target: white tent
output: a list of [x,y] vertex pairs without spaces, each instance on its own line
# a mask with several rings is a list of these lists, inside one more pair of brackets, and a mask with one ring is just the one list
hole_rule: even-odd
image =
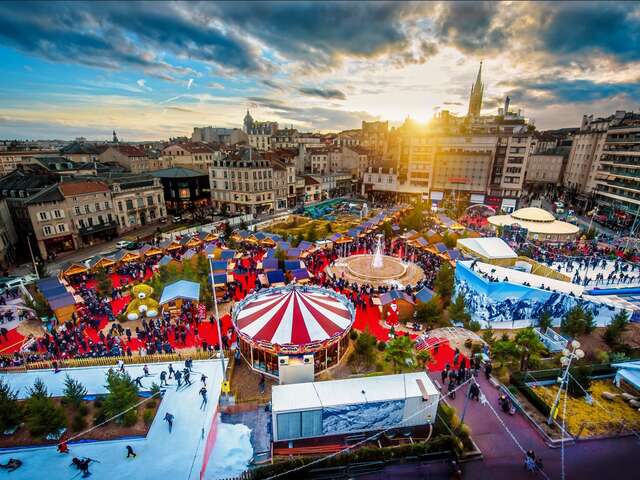
[[457,248],[473,253],[475,252],[477,255],[486,259],[517,259],[518,257],[517,253],[503,240],[497,237],[489,237],[485,238],[465,238],[457,240]]

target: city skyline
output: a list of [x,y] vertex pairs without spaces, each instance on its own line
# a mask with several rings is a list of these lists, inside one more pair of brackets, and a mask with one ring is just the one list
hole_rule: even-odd
[[335,131],[359,127],[362,120],[387,120],[396,125],[408,117],[424,122],[440,109],[466,115],[471,86],[482,60],[484,91],[483,114],[494,114],[509,94],[513,110],[519,109],[541,129],[578,126],[583,114],[606,115],[617,109],[637,109],[640,98],[640,7],[627,3],[373,3],[168,3],[159,9],[157,3],[120,4],[87,2],[0,3],[4,24],[0,36],[0,51],[5,67],[0,86],[5,93],[0,100],[0,138],[73,138],[108,139],[115,128],[123,141],[150,140],[189,134],[194,126],[239,127],[247,107],[255,118],[313,131]]

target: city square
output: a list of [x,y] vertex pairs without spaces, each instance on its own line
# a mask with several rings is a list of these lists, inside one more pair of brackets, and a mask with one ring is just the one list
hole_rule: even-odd
[[0,116],[0,474],[20,479],[110,478],[232,480],[383,478],[544,479],[633,478],[640,436],[640,183],[640,126],[637,48],[640,8],[633,2],[144,2],[128,4],[76,1],[0,3],[5,27],[0,33],[4,72]]

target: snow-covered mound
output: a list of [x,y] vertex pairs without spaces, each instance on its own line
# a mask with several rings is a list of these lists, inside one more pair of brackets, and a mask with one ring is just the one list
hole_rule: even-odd
[[247,466],[253,457],[253,450],[250,439],[251,437],[251,430],[246,426],[242,424],[229,424],[221,423],[218,425],[217,440],[212,452],[206,474],[206,480],[213,480],[238,476],[247,469]]

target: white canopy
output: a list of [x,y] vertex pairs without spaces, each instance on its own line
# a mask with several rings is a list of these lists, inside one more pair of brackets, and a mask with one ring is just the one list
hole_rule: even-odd
[[458,248],[462,247],[473,252],[475,252],[480,256],[489,259],[517,259],[518,257],[517,253],[503,240],[497,237],[489,237],[485,238],[466,238],[457,240]]

